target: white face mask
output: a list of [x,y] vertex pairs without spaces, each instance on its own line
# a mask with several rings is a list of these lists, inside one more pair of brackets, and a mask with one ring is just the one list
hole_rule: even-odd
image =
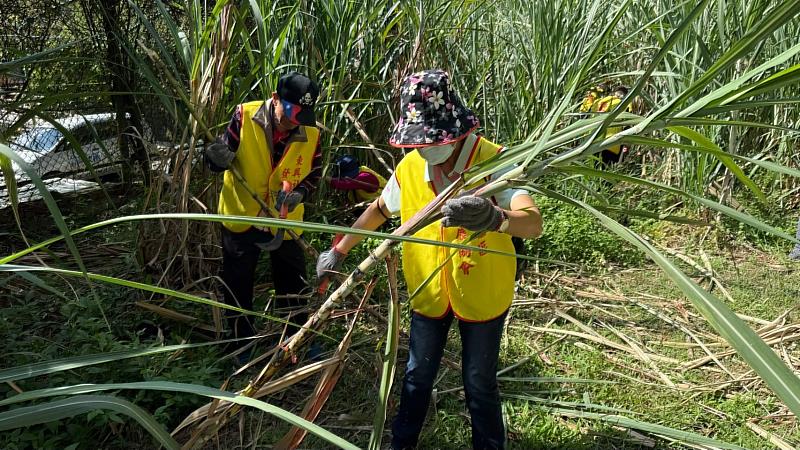
[[444,163],[452,154],[455,149],[455,144],[444,144],[446,145],[430,146],[418,149],[420,156],[426,160],[429,164],[436,165]]

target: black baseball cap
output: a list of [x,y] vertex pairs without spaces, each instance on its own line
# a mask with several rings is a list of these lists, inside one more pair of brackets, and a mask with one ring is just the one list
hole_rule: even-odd
[[310,126],[314,126],[316,122],[315,119],[314,107],[319,94],[319,89],[315,82],[303,74],[293,71],[281,76],[278,82],[276,92],[281,99],[300,107],[300,111],[293,116],[301,125]]

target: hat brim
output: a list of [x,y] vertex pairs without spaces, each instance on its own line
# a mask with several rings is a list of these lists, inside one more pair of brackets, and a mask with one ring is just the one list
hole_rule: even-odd
[[[480,126],[480,122],[471,110],[463,105],[459,98],[453,93],[448,93],[447,98],[448,104],[437,107],[432,106],[432,101],[423,99],[407,102],[405,117],[401,116],[390,135],[389,144],[397,148],[419,148],[456,142],[473,132]],[[412,117],[411,111],[420,111]]]
[[[431,142],[425,142],[421,143],[412,136],[427,135],[431,135],[435,136],[440,134],[441,130],[433,128],[426,133],[421,131],[408,130],[408,125],[402,125],[398,123],[393,130],[389,142],[390,146],[397,148],[422,148],[431,146],[442,145],[458,142],[479,128],[479,122],[470,128],[462,127],[459,133],[450,138],[444,139],[431,139]],[[405,133],[400,129],[406,127]],[[412,139],[402,139],[411,136]]]
[[298,112],[295,118],[300,125],[309,126],[315,126],[316,124],[315,113],[312,109],[307,107],[303,107],[300,112]]

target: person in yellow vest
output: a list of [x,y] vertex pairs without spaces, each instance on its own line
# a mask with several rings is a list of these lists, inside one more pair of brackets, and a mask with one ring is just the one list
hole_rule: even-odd
[[332,168],[333,175],[330,180],[330,186],[338,191],[342,191],[348,193],[348,200],[353,203],[369,202],[374,200],[380,196],[387,182],[385,178],[373,170],[366,166],[360,165],[358,159],[351,155],[343,155],[337,159]]
[[[289,209],[288,220],[302,220],[304,211],[303,201],[309,198],[321,176],[322,156],[320,150],[320,132],[316,126],[314,108],[319,92],[317,85],[305,75],[290,71],[279,79],[276,90],[268,101],[255,101],[238,105],[224,135],[206,149],[205,158],[211,170],[217,172],[225,171],[218,209],[219,214],[235,216],[255,216],[264,215],[258,203],[227,169],[232,166],[238,169],[247,184],[267,203],[279,210],[285,204]],[[222,273],[224,301],[228,304],[251,310],[256,267],[261,251],[260,245],[272,241],[277,230],[223,221],[222,232],[223,266]],[[276,308],[302,306],[295,296],[308,288],[305,255],[301,247],[286,234],[280,247],[270,252],[271,270],[276,296]],[[228,325],[235,337],[248,337],[254,335],[254,328],[248,316],[228,314]],[[306,319],[301,315],[292,317],[291,322],[303,323]],[[281,189],[286,180],[292,188],[288,194]]]
[[[605,113],[609,112],[615,108],[623,101],[628,94],[628,88],[621,85],[615,88],[613,94],[599,99],[592,104],[591,111],[595,113]],[[602,150],[600,154],[601,168],[606,168],[610,166],[621,162],[629,150],[628,146],[624,144],[618,144],[607,149]],[[611,136],[622,131],[622,127],[611,127],[606,130],[606,137]],[[626,110],[631,111],[630,104]]]
[[599,98],[604,98],[609,90],[608,84],[604,82],[588,90],[585,96],[579,109],[580,113],[586,114],[592,111],[593,106]]
[[[504,428],[496,373],[503,325],[514,293],[515,257],[474,250],[454,250],[444,247],[404,243],[402,261],[408,293],[419,291],[411,300],[412,312],[410,330],[409,355],[398,412],[393,423],[392,447],[396,449],[415,447],[421,431],[450,327],[454,319],[458,324],[462,346],[462,371],[467,403],[471,415],[473,447],[477,449],[504,448],[506,436]],[[471,167],[497,154],[503,148],[476,133],[480,122],[452,90],[448,74],[441,70],[425,70],[406,77],[402,85],[400,100],[401,115],[388,143],[392,146],[411,150],[401,161],[381,194],[353,224],[353,228],[375,230],[391,216],[399,214],[401,222],[406,222]],[[512,237],[533,238],[541,233],[542,221],[537,207],[526,191],[509,189],[488,198],[464,196],[448,200],[441,210],[443,218],[417,232],[414,236],[444,242],[467,243],[475,246],[514,254]],[[345,256],[362,238],[355,235],[345,235],[317,259],[317,276],[321,279],[340,269]],[[424,281],[440,266],[444,267],[422,288]]]

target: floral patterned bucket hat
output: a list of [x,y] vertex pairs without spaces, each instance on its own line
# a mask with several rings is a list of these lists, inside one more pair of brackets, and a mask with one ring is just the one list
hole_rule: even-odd
[[438,68],[415,73],[405,78],[402,84],[400,101],[401,115],[390,137],[389,144],[399,148],[414,148],[453,143],[463,138],[479,126],[479,121],[472,111],[465,107],[451,87],[448,73]]

